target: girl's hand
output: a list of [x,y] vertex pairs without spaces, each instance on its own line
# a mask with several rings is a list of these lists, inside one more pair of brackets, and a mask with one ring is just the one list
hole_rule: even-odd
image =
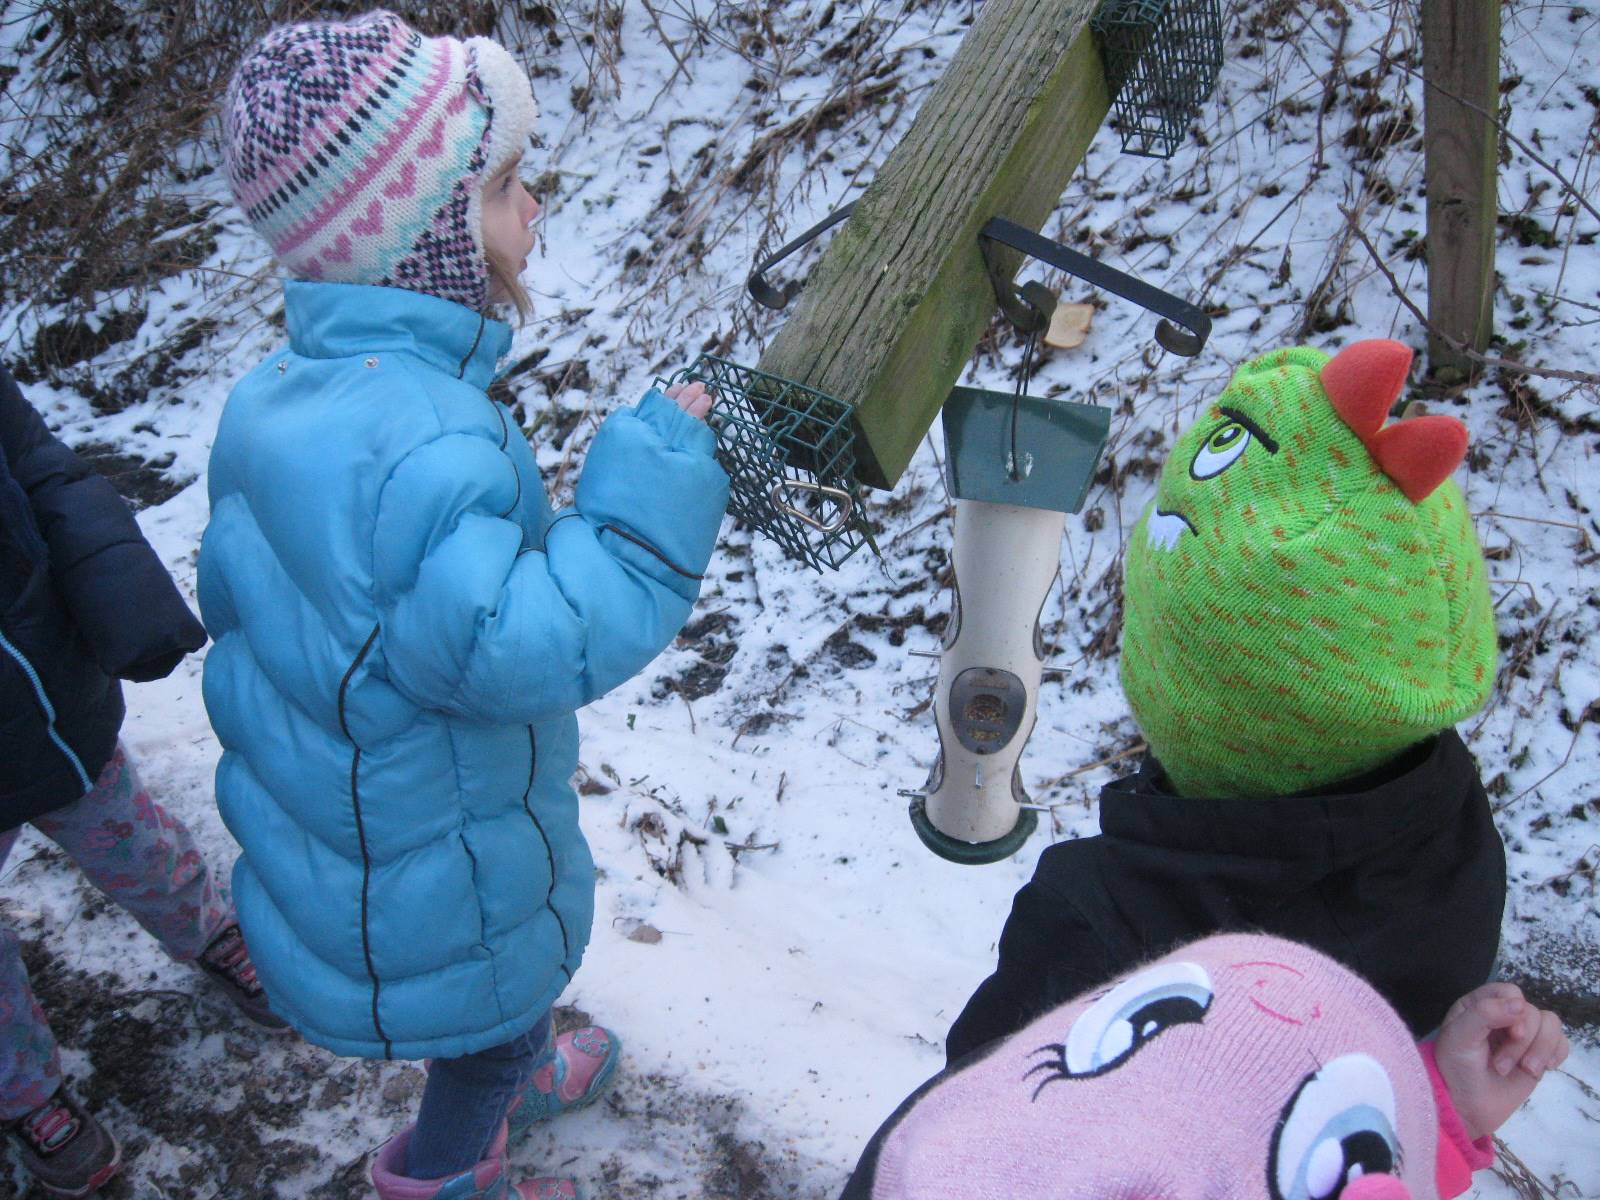
[[667,388],[665,394],[677,403],[678,407],[693,417],[703,419],[712,405],[713,397],[706,389],[703,383],[697,381],[687,384],[676,384]]
[[1558,1017],[1529,1003],[1514,983],[1496,982],[1479,987],[1456,1002],[1447,1013],[1434,1045],[1437,1065],[1468,1134],[1474,1139],[1496,1131],[1532,1092],[1544,1073],[1564,1062],[1570,1048]]

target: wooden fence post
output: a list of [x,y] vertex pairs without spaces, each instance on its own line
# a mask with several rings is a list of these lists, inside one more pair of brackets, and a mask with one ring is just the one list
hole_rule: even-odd
[[1465,382],[1474,372],[1474,362],[1460,346],[1485,351],[1492,333],[1497,202],[1498,129],[1486,114],[1495,114],[1498,103],[1499,0],[1421,0],[1425,120],[1426,237],[1430,331],[1428,341],[1429,372],[1443,383]]

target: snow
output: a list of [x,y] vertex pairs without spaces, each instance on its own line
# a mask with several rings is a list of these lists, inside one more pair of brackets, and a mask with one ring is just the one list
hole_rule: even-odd
[[[1339,212],[1352,210],[1414,301],[1426,308],[1424,265],[1400,253],[1423,227],[1421,139],[1404,135],[1367,157],[1356,134],[1395,110],[1355,116],[1366,72],[1383,103],[1422,109],[1413,7],[1243,3],[1230,10],[1224,75],[1192,138],[1170,163],[1125,157],[1103,129],[1044,230],[1219,313],[1209,346],[1193,361],[1159,353],[1149,316],[1108,297],[1083,348],[1046,357],[1033,391],[1113,406],[1112,471],[1065,526],[1063,574],[1042,616],[1052,660],[1022,772],[1036,800],[1060,805],[1012,860],[978,869],[938,861],[915,840],[898,789],[920,787],[937,746],[930,712],[950,541],[937,426],[894,492],[869,498],[884,561],[862,552],[831,575],[808,573],[730,522],[686,639],[584,715],[584,826],[602,870],[592,946],[564,1001],[619,1030],[629,1057],[613,1100],[533,1135],[514,1157],[527,1170],[572,1170],[596,1196],[833,1196],[881,1119],[941,1064],[943,1033],[992,962],[1002,920],[1047,840],[1095,832],[1094,794],[1123,761],[1049,783],[1127,748],[1136,737],[1109,658],[1090,649],[1114,613],[1122,538],[1148,499],[1167,444],[1246,356],[1303,340],[1330,349],[1362,335],[1425,340]],[[751,313],[741,284],[755,258],[860,193],[959,44],[968,3],[840,4],[825,29],[814,5],[778,0],[699,13],[687,2],[624,7],[616,44],[588,5],[568,4],[531,54],[546,149],[526,170],[553,180],[530,278],[537,306],[509,358],[547,350],[536,370],[510,381],[553,491],[570,493],[588,436],[603,415],[713,342],[752,365],[781,318]],[[216,1006],[121,913],[88,903],[78,875],[29,830],[0,872],[5,919],[51,956],[49,996],[100,995],[58,1028],[69,1072],[92,1078],[92,1099],[128,1147],[127,1179],[106,1194],[141,1197],[361,1196],[362,1158],[409,1118],[420,1078],[415,1065],[344,1061],[296,1041],[263,1041]],[[1600,825],[1596,571],[1596,388],[1533,377],[1520,403],[1493,376],[1432,404],[1467,420],[1476,452],[1461,478],[1490,560],[1505,667],[1491,705],[1462,728],[1490,783],[1513,878],[1502,953],[1507,973],[1540,978],[1595,1006]],[[191,597],[205,502],[206,453],[230,384],[279,341],[271,263],[237,212],[224,206],[209,268],[160,281],[139,334],[89,365],[108,376],[207,317],[217,329],[181,362],[193,374],[107,416],[69,386],[24,389],[70,443],[109,442],[143,457],[175,455],[167,476],[188,486],[140,515],[141,526]],[[1518,145],[1500,171],[1500,205],[1553,235],[1548,248],[1501,229],[1495,320],[1506,358],[1596,373],[1600,223]],[[1600,18],[1580,9],[1516,0],[1502,9],[1503,116],[1512,132],[1593,199]],[[236,853],[210,799],[218,748],[201,705],[199,655],[165,681],[129,688],[125,737],[154,793],[189,824],[214,865]],[[1480,1172],[1477,1196],[1600,1197],[1600,1040],[1576,1029],[1574,1054],[1500,1134],[1546,1191],[1536,1194]],[[869,79],[881,58],[898,78],[888,95],[782,145],[748,191],[728,179],[763,135]],[[1007,334],[984,344],[963,382],[1008,389],[1021,345]],[[50,314],[43,302],[0,311],[0,345],[10,358]],[[1309,297],[1325,281],[1354,320],[1299,333]],[[136,1088],[99,1062],[113,1048],[148,1075]],[[822,56],[862,20],[865,57]],[[226,206],[226,187],[215,172],[181,190]],[[1318,111],[1337,52],[1344,78],[1332,108]],[[779,269],[789,279],[816,261],[816,247]],[[643,922],[662,933],[658,943],[629,939]],[[0,36],[25,49],[20,23]]]

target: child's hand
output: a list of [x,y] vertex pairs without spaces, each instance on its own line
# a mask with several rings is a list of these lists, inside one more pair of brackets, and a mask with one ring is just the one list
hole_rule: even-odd
[[1494,1132],[1531,1094],[1544,1072],[1563,1063],[1571,1047],[1555,1014],[1530,1004],[1514,983],[1496,982],[1479,987],[1457,1001],[1447,1013],[1434,1045],[1437,1065],[1468,1134],[1474,1139]]
[[677,403],[678,407],[693,417],[704,419],[712,404],[713,397],[706,389],[703,383],[697,381],[687,384],[676,384],[667,388],[665,394]]

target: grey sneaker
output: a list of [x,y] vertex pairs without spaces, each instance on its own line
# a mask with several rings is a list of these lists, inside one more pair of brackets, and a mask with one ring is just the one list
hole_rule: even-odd
[[88,1196],[117,1174],[121,1166],[121,1151],[116,1139],[70,1097],[63,1083],[54,1096],[33,1111],[4,1126],[19,1150],[19,1157],[40,1186],[52,1195],[75,1198]]
[[287,1030],[288,1023],[272,1011],[237,923],[229,923],[209,944],[197,960],[197,964],[246,1018],[263,1028],[274,1031]]

